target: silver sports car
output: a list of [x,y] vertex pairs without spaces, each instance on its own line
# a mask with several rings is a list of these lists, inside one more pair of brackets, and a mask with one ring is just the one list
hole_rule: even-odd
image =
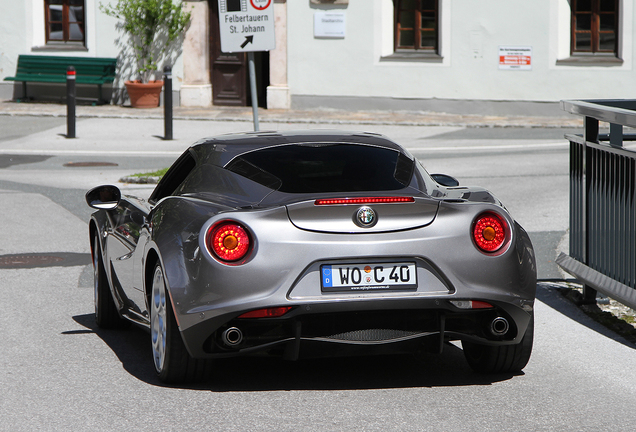
[[527,365],[533,345],[533,309],[536,285],[535,257],[528,235],[492,194],[483,188],[459,186],[452,176],[429,175],[417,159],[382,134],[303,131],[232,134],[203,139],[191,146],[168,171],[147,200],[122,195],[116,186],[99,186],[86,193],[87,204],[96,209],[89,224],[94,269],[96,322],[102,328],[120,328],[132,322],[150,330],[154,366],[161,381],[172,383],[206,379],[212,359],[257,354],[277,355],[290,360],[313,356],[362,355],[427,351],[441,352],[447,342],[460,339],[468,364],[478,372],[517,372]]

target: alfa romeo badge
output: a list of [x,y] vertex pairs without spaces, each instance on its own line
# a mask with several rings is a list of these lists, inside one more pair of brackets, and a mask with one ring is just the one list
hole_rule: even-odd
[[367,227],[374,226],[377,221],[377,217],[375,212],[372,208],[364,206],[358,209],[356,216],[357,221],[360,226]]

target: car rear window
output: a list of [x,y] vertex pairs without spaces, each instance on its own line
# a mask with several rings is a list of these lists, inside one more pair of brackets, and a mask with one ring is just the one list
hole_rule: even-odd
[[375,146],[355,144],[313,143],[277,146],[254,151],[243,154],[229,162],[225,168],[270,188],[288,193],[359,192],[398,190],[403,188],[409,184],[413,171],[414,161],[398,151]]

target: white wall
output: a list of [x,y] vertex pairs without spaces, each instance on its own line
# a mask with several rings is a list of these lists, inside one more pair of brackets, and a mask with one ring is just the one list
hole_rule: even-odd
[[15,74],[17,61],[17,56],[19,52],[24,52],[28,44],[28,35],[30,32],[31,22],[27,19],[30,12],[31,6],[30,2],[18,1],[7,1],[2,4],[3,9],[0,27],[0,80],[7,76],[11,76]]
[[[576,98],[635,98],[636,82],[633,78],[633,27],[634,15],[633,0],[621,0],[621,26],[620,55],[624,62],[618,66],[571,66],[557,65],[557,60],[569,57],[569,0],[479,0],[441,0],[441,62],[409,61],[382,61],[381,56],[391,53],[393,44],[393,0],[350,0],[347,7],[317,6],[307,1],[288,1],[288,45],[289,85],[292,96],[335,96],[418,99],[442,98],[446,99],[551,101]],[[347,23],[345,39],[319,39],[313,37],[313,15],[317,10],[345,11]],[[499,46],[532,46],[532,71],[499,70]]]
[[[119,57],[126,42],[125,37],[116,29],[117,19],[109,17],[99,10],[99,3],[115,4],[117,0],[86,0],[86,50],[62,51],[43,48],[45,44],[45,27],[44,2],[40,0],[21,0],[19,1],[4,1],[2,14],[0,14],[0,85],[6,89],[2,93],[3,98],[8,94],[6,88],[13,87],[13,83],[2,81],[5,77],[15,75],[18,56],[22,54],[30,54],[60,56],[95,57]],[[178,91],[183,80],[183,56],[179,56],[173,66],[173,90]],[[133,71],[122,71],[116,82],[116,86],[123,86],[123,80],[131,78]],[[161,79],[161,73],[156,76]]]
[[[569,56],[569,0],[441,0],[440,51],[443,60],[437,62],[415,61],[382,61],[382,57],[391,53],[393,48],[393,0],[350,0],[347,6],[316,5],[307,0],[288,0],[287,4],[288,82],[291,97],[320,97],[345,96],[353,98],[424,99],[555,101],[563,99],[596,98],[636,98],[636,82],[633,71],[635,19],[634,0],[620,0],[620,53],[623,63],[617,66],[570,66],[556,63]],[[15,74],[19,54],[63,55],[117,57],[121,52],[122,35],[116,29],[117,20],[99,12],[99,0],[86,0],[87,51],[39,51],[33,49],[44,45],[44,8],[42,0],[3,1],[3,12],[0,16],[0,97],[5,97],[14,84],[1,79]],[[346,37],[342,39],[318,39],[313,36],[313,13],[321,10],[337,10],[346,12]],[[498,69],[498,49],[500,45],[532,46],[532,71],[504,71]],[[183,78],[183,59],[180,55],[173,66],[173,89],[179,91]],[[123,80],[131,77],[131,71],[122,71],[115,86],[123,86]],[[106,4],[117,0],[100,0]]]

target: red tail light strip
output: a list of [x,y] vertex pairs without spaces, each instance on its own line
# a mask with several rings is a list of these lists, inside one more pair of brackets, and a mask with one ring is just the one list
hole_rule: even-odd
[[276,307],[272,308],[268,308],[256,310],[242,314],[237,318],[272,318],[279,317],[285,314],[293,308],[290,307]]
[[314,204],[317,205],[338,205],[355,204],[359,205],[364,204],[373,204],[396,203],[411,203],[416,200],[412,197],[358,197],[356,198],[347,198],[325,199],[317,199]]
[[481,309],[494,308],[492,307],[494,306],[489,303],[482,301],[476,300],[472,300],[471,303],[471,308],[474,309]]
[[494,308],[494,306],[489,303],[483,301],[475,300],[452,300],[449,302],[458,308],[466,310],[469,309],[485,309]]

